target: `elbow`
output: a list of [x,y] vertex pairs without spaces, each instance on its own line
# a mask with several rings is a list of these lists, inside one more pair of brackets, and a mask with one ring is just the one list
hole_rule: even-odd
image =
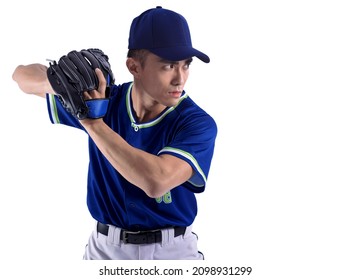
[[18,73],[23,66],[24,65],[20,65],[18,66],[17,66],[12,75],[12,79],[16,82],[18,82]]
[[50,93],[51,87],[47,78],[46,70],[46,66],[38,64],[32,64],[30,65],[18,65],[15,69],[12,75],[12,79],[16,82],[18,86],[24,93],[29,94],[45,97],[46,93]]
[[149,184],[147,184],[147,187],[143,188],[147,196],[151,198],[160,198],[172,189],[172,187],[167,185],[168,184],[163,181],[159,182],[152,181],[154,182],[149,182]]
[[26,83],[25,84],[25,80],[23,77],[23,72],[25,67],[24,65],[20,65],[18,66],[17,66],[12,75],[12,80],[16,82],[18,86],[24,93],[29,94],[31,93],[30,89]]
[[159,190],[154,187],[150,187],[145,190],[146,195],[151,198],[158,198],[163,196],[166,192]]

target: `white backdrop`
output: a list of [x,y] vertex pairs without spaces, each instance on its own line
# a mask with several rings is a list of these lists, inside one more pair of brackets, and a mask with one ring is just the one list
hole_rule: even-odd
[[[8,274],[7,279],[41,278],[56,279],[74,276],[96,279],[98,264],[81,264],[84,247],[94,224],[85,205],[87,162],[87,136],[83,133],[67,127],[51,125],[47,115],[45,100],[23,94],[10,77],[17,64],[46,63],[47,58],[56,59],[73,49],[98,47],[108,54],[118,83],[132,80],[125,66],[129,27],[133,18],[145,10],[159,5],[179,12],[187,18],[192,34],[193,45],[210,56],[211,61],[208,65],[194,59],[186,90],[194,100],[216,119],[219,130],[215,152],[206,191],[198,195],[199,213],[193,229],[199,234],[199,249],[205,253],[206,261],[198,265],[217,266],[253,266],[254,272],[246,279],[350,279],[351,228],[350,179],[351,156],[350,109],[351,70],[350,9],[346,1],[272,1],[176,1],[172,0],[100,1],[85,0],[75,1],[14,0],[0,4],[1,55],[0,76],[2,86],[0,118],[1,125],[0,240],[1,273]],[[185,264],[166,262],[170,266],[180,266]]]

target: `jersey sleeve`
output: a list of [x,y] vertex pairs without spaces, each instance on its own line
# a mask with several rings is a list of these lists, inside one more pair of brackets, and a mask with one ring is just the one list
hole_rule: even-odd
[[194,118],[180,129],[179,129],[174,138],[169,145],[163,148],[158,154],[170,154],[182,159],[190,164],[195,172],[195,174],[183,185],[190,190],[197,193],[203,192],[206,184],[214,151],[215,141],[217,133],[217,127],[215,121],[208,115]]
[[46,97],[48,110],[50,121],[54,124],[62,124],[78,128],[83,129],[78,120],[63,107],[57,96],[51,94],[47,94]]
[[[84,129],[78,120],[63,107],[57,96],[51,94],[47,94],[46,97],[48,110],[50,121],[54,124],[62,124],[84,130]],[[114,85],[112,88],[110,93],[111,99],[115,98],[118,94],[119,90],[121,89],[121,85]]]

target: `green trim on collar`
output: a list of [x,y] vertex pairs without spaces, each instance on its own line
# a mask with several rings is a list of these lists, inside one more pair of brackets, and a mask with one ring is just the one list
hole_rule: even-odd
[[128,115],[130,119],[131,123],[131,126],[135,129],[133,130],[138,131],[139,129],[151,127],[158,124],[160,122],[180,104],[184,99],[188,97],[186,93],[180,97],[178,104],[172,107],[170,107],[154,120],[149,122],[137,124],[136,120],[135,120],[132,112],[131,101],[131,91],[133,83],[131,83],[128,89],[126,97],[126,103]]

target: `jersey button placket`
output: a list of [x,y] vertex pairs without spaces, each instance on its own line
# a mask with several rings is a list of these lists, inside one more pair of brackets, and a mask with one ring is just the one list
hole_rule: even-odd
[[137,131],[138,133],[139,127],[139,126],[134,123],[131,124],[131,125],[136,133]]
[[136,224],[139,222],[135,220],[135,217],[138,216],[138,207],[137,203],[134,198],[129,194],[127,192],[125,197],[126,205],[125,203],[126,208],[126,212],[130,224]]

